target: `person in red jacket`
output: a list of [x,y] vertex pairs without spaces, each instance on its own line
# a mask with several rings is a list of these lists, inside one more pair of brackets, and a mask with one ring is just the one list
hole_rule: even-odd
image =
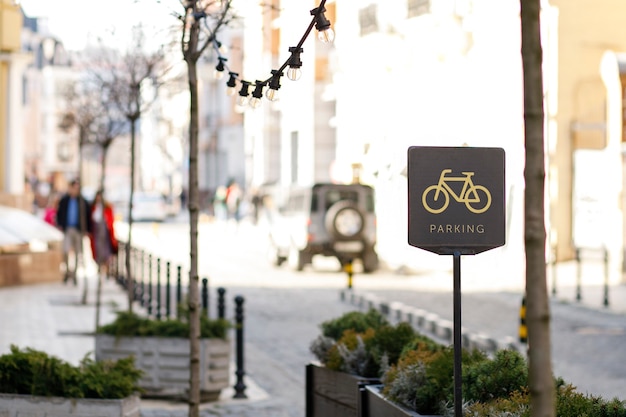
[[93,257],[98,266],[99,273],[108,274],[108,263],[112,256],[118,252],[118,243],[115,237],[114,226],[114,215],[112,205],[103,199],[103,193],[100,189],[95,195],[91,208],[91,217],[92,229],[89,235]]

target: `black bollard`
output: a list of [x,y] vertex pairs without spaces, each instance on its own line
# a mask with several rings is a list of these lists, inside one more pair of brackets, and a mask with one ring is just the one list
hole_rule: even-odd
[[581,282],[582,271],[581,268],[581,250],[577,247],[575,251],[576,263],[576,272],[577,270],[576,279],[576,301],[581,301],[582,297]]
[[149,316],[152,315],[152,261],[152,254],[148,254],[148,286],[147,309],[147,313]]
[[122,275],[123,267],[123,263],[124,243],[120,241],[118,243],[118,249],[117,266],[116,268],[117,274],[115,277],[116,283],[121,284]]
[[144,250],[141,250],[140,254],[141,274],[140,295],[140,304],[143,308],[145,305],[145,254]]
[[182,286],[181,282],[182,276],[181,278],[182,272],[182,268],[179,264],[177,267],[177,287],[176,298],[177,304],[176,302],[177,310],[177,318],[180,318],[180,307],[182,300]]
[[203,277],[202,282],[202,308],[204,313],[208,315],[208,306],[209,302],[208,298],[208,279]]
[[171,290],[171,280],[170,273],[171,265],[170,261],[167,261],[166,264],[166,318],[170,319],[171,309],[170,304],[171,298],[170,294]]
[[140,295],[141,297],[139,285],[137,285],[137,278],[140,272],[140,262],[139,262],[141,251],[136,248],[133,251],[133,269],[132,267],[133,272],[132,276],[134,277],[133,288],[133,297],[134,301],[140,301]]
[[243,324],[244,318],[243,308],[244,298],[241,296],[235,296],[235,315],[236,341],[235,339],[236,347],[236,384],[234,385],[235,393],[233,398],[247,398],[245,392],[246,386],[244,383],[243,378],[245,374],[244,367],[244,334],[243,332],[244,328]]
[[161,319],[161,258],[157,258],[157,270],[156,293],[156,299],[157,297],[156,306],[156,319],[159,320]]
[[605,275],[604,278],[604,290],[603,305],[608,308],[609,304],[609,253],[607,248],[603,248],[603,253],[604,271]]
[[217,291],[218,293],[218,299],[217,308],[218,318],[220,319],[224,319],[225,317],[225,294],[226,290],[222,287],[219,287]]

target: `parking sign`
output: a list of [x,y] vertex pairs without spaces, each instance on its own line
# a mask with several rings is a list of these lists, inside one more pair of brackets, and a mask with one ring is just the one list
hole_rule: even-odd
[[463,254],[476,254],[505,244],[505,188],[504,184],[505,164],[505,156],[503,148],[447,147],[423,147],[415,146],[408,149],[408,200],[409,204],[408,241],[410,245],[440,254],[450,254],[454,251],[459,251]]

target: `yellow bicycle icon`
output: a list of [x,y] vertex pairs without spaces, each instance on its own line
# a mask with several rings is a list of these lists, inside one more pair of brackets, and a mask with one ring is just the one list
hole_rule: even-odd
[[[427,187],[422,196],[422,202],[425,209],[429,212],[434,214],[438,214],[446,210],[450,201],[450,194],[458,203],[465,203],[467,209],[474,213],[479,214],[487,211],[491,203],[491,195],[487,188],[481,185],[475,185],[472,180],[473,172],[461,172],[465,176],[457,177],[446,176],[446,174],[452,173],[452,169],[445,169],[441,172],[438,184]],[[461,191],[458,195],[447,183],[452,181],[457,182],[463,181],[464,183]],[[430,197],[433,192],[434,196]],[[439,198],[441,193],[442,199]]]

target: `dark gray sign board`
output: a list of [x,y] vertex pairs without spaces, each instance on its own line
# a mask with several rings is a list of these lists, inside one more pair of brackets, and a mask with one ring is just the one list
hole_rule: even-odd
[[423,147],[415,146],[408,149],[408,201],[409,205],[408,232],[408,243],[413,246],[439,254],[452,254],[455,250],[466,255],[472,255],[505,245],[505,154],[503,148],[449,147]]

